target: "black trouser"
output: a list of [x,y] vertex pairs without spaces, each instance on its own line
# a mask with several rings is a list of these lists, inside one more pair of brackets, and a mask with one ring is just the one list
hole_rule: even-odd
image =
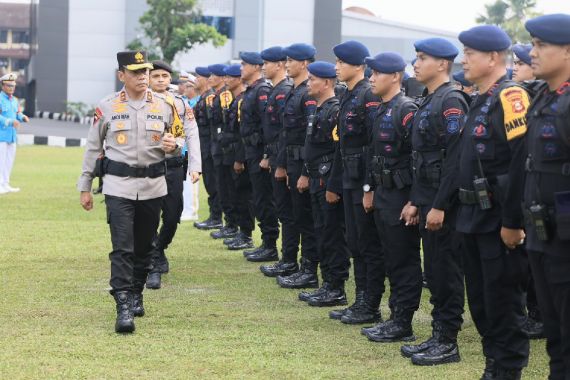
[[420,209],[420,218],[419,229],[422,239],[424,265],[428,286],[431,294],[430,301],[433,307],[432,312],[432,326],[439,324],[450,338],[455,339],[458,332],[463,322],[464,302],[464,281],[460,235],[446,223],[439,231],[428,231],[425,227],[427,214],[432,207],[422,207]]
[[107,211],[107,220],[110,227],[111,240],[113,249],[109,256],[111,263],[111,277],[110,281],[111,293],[118,291],[129,291],[142,292],[148,272],[151,268],[151,255],[152,241],[158,227],[162,197],[148,200],[134,200],[106,195],[105,200]]
[[224,214],[225,225],[235,227],[238,223],[238,216],[235,208],[237,195],[235,189],[235,183],[233,175],[235,175],[232,165],[221,164],[216,166],[216,170],[218,190],[218,195],[220,199],[220,203]]
[[251,194],[251,184],[247,172],[245,171],[238,175],[234,170],[232,165],[222,164],[219,168],[219,175],[218,182],[220,185],[220,196],[224,209],[225,217],[227,226],[238,227],[239,225],[241,231],[250,237],[254,227],[254,221]]
[[[420,236],[416,226],[406,226],[399,218],[402,209],[376,209],[374,213],[375,223],[382,246],[386,270],[390,281],[391,292],[389,305],[391,310],[397,307],[410,315],[418,309],[421,297],[422,285],[422,276],[420,252]],[[381,288],[383,292],[384,288],[383,282]]]
[[185,176],[184,168],[182,166],[178,167],[168,167],[166,175],[167,188],[168,194],[162,198],[162,202],[161,206],[162,212],[162,224],[159,232],[155,239],[154,248],[152,251],[152,268],[151,272],[164,273],[168,272],[168,262],[164,251],[172,241],[177,229],[183,209],[183,183]]
[[303,161],[295,161],[293,162],[288,162],[287,172],[288,176],[288,183],[293,209],[293,214],[296,226],[300,234],[301,246],[301,252],[302,258],[313,263],[318,263],[319,259],[317,248],[317,243],[314,228],[314,223],[312,215],[311,197],[308,191],[301,193],[297,190],[297,182],[301,174]]
[[249,177],[251,182],[253,193],[253,202],[256,218],[258,219],[263,241],[266,247],[275,247],[279,234],[279,227],[276,210],[271,181],[271,172],[264,170],[259,166],[260,159],[247,159]]
[[384,257],[380,240],[375,223],[373,212],[366,213],[362,205],[363,191],[356,189],[343,189],[343,196],[347,239],[351,253],[353,258],[354,274],[356,291],[365,291],[367,295],[373,303],[380,302],[380,298],[384,291],[385,270]]
[[[350,266],[349,253],[344,234],[344,211],[342,200],[335,204],[331,204],[326,201],[326,190],[323,189],[315,193],[311,194],[313,216],[315,232],[317,239],[321,270],[323,281],[328,282],[335,287],[341,286],[348,279]],[[311,181],[319,181],[319,179],[311,179]]]
[[524,251],[519,249],[509,250],[502,243],[499,230],[488,233],[470,234],[463,234],[463,243],[465,280],[469,307],[473,321],[482,339],[483,352],[486,357],[494,359],[496,366],[505,369],[521,369],[528,364],[529,341],[522,329],[525,320],[524,307],[524,287],[527,280],[528,261]]
[[282,257],[282,261],[289,263],[297,261],[298,250],[300,239],[300,234],[295,223],[292,204],[291,195],[285,180],[281,181],[276,181],[274,174],[277,167],[272,167],[271,174],[273,196],[275,200],[277,216],[281,224],[281,235]]
[[533,318],[540,321],[542,320],[540,314],[538,301],[535,288],[534,279],[532,272],[529,265],[529,273],[527,285],[526,290],[526,303],[527,311],[533,313]]
[[221,220],[222,214],[222,210],[219,196],[218,191],[216,169],[211,155],[204,156],[203,154],[202,159],[202,175],[205,188],[208,195],[208,201],[210,217],[216,220]]
[[528,250],[530,265],[534,278],[538,302],[544,326],[544,330],[547,340],[546,349],[550,358],[550,375],[549,380],[570,380],[570,374],[570,256],[564,257],[553,255],[547,253]]

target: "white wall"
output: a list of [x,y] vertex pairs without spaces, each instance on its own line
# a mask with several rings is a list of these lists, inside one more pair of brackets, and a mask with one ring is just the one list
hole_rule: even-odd
[[314,10],[315,4],[314,0],[294,0],[280,1],[264,0],[264,24],[263,49],[273,46],[286,46],[295,43],[304,43],[313,44]]
[[114,91],[117,65],[116,53],[124,49],[126,45],[125,36],[125,4],[125,0],[69,0],[69,37],[68,60],[68,102],[83,102],[89,105],[96,105],[100,99]]

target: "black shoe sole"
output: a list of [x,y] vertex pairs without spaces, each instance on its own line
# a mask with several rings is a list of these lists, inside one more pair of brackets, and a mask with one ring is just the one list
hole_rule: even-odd
[[310,284],[300,284],[302,285],[296,284],[285,284],[279,283],[279,286],[286,289],[300,289],[315,288],[319,288],[318,283]]
[[137,312],[133,311],[134,317],[143,317],[145,315],[145,311],[143,309],[142,312]]
[[157,290],[161,288],[161,284],[146,284],[146,288],[148,289]]
[[237,251],[245,249],[248,249],[252,247],[248,246],[228,246],[227,249],[231,251]]
[[260,269],[260,270],[264,275],[268,277],[275,278],[279,276],[285,277],[297,272],[298,270],[273,273],[264,272],[264,271]]
[[401,355],[405,358],[411,359],[411,357],[415,354],[422,353],[428,350],[431,347],[429,347],[424,350],[412,353],[408,353],[402,350],[402,347],[400,350]]
[[444,358],[437,361],[428,361],[421,359],[417,359],[413,356],[412,355],[411,359],[412,364],[419,366],[433,366],[437,365],[453,363],[460,362],[461,360],[460,355],[458,354],[453,354],[455,355],[451,355],[448,357]]
[[261,257],[250,256],[246,257],[246,260],[250,262],[273,262],[278,261],[278,256],[262,257]]
[[120,326],[115,325],[115,332],[118,333],[122,334],[127,333],[131,333],[135,331],[135,327],[134,322],[132,324]]
[[377,337],[373,335],[365,334],[370,341],[381,343],[385,343],[404,342],[408,342],[415,341],[416,339],[415,335],[407,336],[408,337],[390,338],[383,338]]
[[379,323],[381,319],[380,318],[376,318],[372,319],[355,321],[346,319],[344,320],[343,321],[341,316],[341,322],[345,324],[352,325],[366,324],[375,323]]
[[328,307],[339,306],[343,306],[348,304],[347,300],[339,300],[328,302],[317,302],[311,299],[308,301],[308,305],[315,307]]

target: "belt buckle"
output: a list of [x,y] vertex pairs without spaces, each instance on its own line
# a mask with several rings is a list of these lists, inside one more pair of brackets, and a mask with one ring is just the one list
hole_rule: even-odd
[[142,178],[146,176],[146,168],[144,167],[135,167],[135,176],[138,178]]

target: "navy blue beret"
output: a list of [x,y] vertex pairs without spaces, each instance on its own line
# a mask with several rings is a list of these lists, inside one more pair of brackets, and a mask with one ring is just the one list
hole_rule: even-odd
[[545,42],[558,45],[563,45],[570,44],[570,15],[566,14],[550,14],[537,17],[527,21],[525,27],[531,35],[532,37],[536,37]]
[[287,56],[285,52],[285,49],[279,46],[273,46],[275,47],[271,47],[264,50],[260,53],[261,57],[264,61],[277,62],[286,60]]
[[196,67],[195,71],[197,75],[204,77],[209,77],[211,74],[210,69],[209,71],[208,67]]
[[411,64],[411,66],[414,66],[417,60],[417,58],[413,58],[415,59],[412,59]]
[[371,68],[367,66],[365,69],[364,74],[366,78],[370,78],[372,76],[373,72]]
[[458,82],[465,87],[472,87],[473,85],[474,84],[467,80],[466,80],[464,71],[462,70],[457,72],[452,75],[453,79]]
[[331,63],[323,61],[317,61],[308,65],[308,72],[317,77],[329,79],[332,78],[336,78],[336,72],[335,65]]
[[414,45],[416,52],[422,52],[428,55],[433,57],[440,58],[453,61],[459,53],[458,49],[449,41],[445,39],[441,38],[429,38],[427,39],[423,39],[415,42]]
[[161,69],[166,71],[172,74],[173,70],[171,66],[167,63],[161,60],[154,60],[156,61],[152,61],[153,69],[149,70],[151,71]]
[[465,31],[461,32],[458,37],[461,43],[466,46],[482,52],[503,51],[509,48],[512,43],[510,38],[504,30],[494,25],[480,25],[482,26],[477,26]]
[[241,77],[241,65],[239,64],[234,64],[228,66],[224,69],[225,75],[233,77]]
[[313,59],[316,53],[316,50],[314,46],[302,43],[297,43],[289,46],[285,48],[285,52],[286,56],[294,60],[301,61]]
[[346,63],[353,65],[361,65],[365,64],[365,58],[370,56],[368,48],[360,42],[352,40],[349,40],[334,47],[333,51],[336,57]]
[[263,65],[263,60],[260,54],[256,52],[241,52],[239,55],[240,59],[245,62],[252,65]]
[[221,76],[226,76],[225,71],[224,71],[227,66],[228,65],[220,64],[214,64],[208,66],[208,69],[212,75]]
[[512,48],[513,52],[517,58],[528,65],[531,65],[531,61],[530,52],[532,48],[532,45],[528,44],[515,44]]
[[365,61],[368,66],[374,70],[378,72],[388,74],[392,73],[401,72],[405,70],[406,64],[404,60],[398,53],[390,52],[385,52],[377,55],[372,58],[366,58]]

